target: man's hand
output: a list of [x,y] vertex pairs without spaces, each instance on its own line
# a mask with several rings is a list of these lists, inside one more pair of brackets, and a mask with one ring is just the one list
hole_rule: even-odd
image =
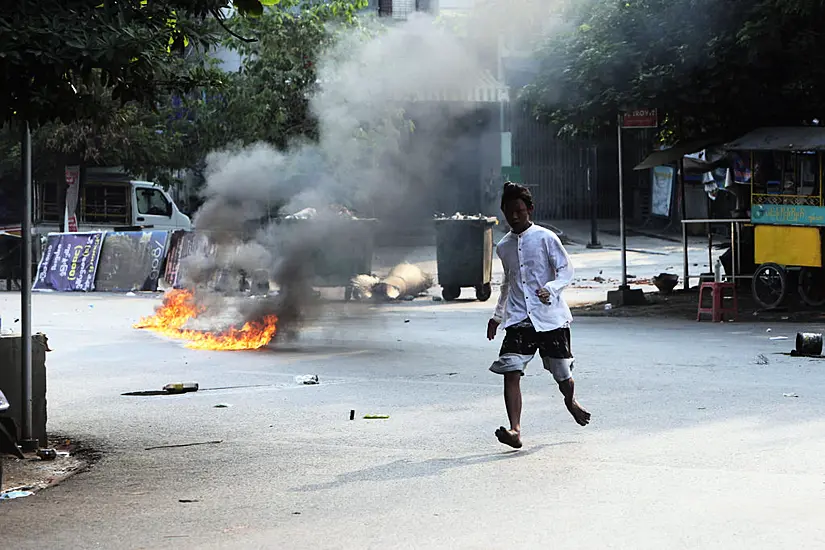
[[490,319],[488,322],[487,331],[487,336],[488,340],[494,340],[500,323],[494,319]]
[[543,304],[549,305],[551,300],[551,295],[550,291],[544,288],[541,288],[536,291],[536,294]]

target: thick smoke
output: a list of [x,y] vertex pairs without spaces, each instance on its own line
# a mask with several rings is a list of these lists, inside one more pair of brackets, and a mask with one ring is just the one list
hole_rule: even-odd
[[[504,14],[471,15],[474,32],[461,38],[438,27],[430,16],[415,14],[407,21],[370,33],[370,39],[360,32],[344,33],[318,64],[319,92],[311,100],[311,108],[319,123],[318,143],[295,143],[285,152],[264,144],[213,153],[207,160],[205,202],[195,219],[196,230],[207,234],[213,247],[207,255],[191,258],[187,270],[192,284],[199,288],[214,281],[219,270],[248,277],[264,270],[279,289],[277,297],[240,308],[246,320],[275,312],[280,318],[280,332],[296,331],[317,313],[318,300],[312,286],[317,257],[354,249],[364,237],[364,225],[330,211],[330,205],[347,204],[361,217],[391,221],[395,232],[403,232],[406,224],[418,224],[432,216],[432,197],[450,187],[450,152],[461,147],[461,127],[474,117],[477,105],[460,101],[446,102],[432,101],[437,97],[465,97],[485,68],[495,74],[495,64],[490,67],[490,46],[497,43],[495,20],[517,21],[515,1]],[[308,207],[315,208],[319,214],[311,220],[284,220],[280,218]],[[413,117],[416,130],[426,131],[426,139],[415,139],[407,117]]]

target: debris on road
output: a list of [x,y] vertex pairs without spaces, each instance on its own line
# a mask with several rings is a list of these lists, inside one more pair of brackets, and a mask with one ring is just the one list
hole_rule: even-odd
[[372,419],[388,419],[391,417],[388,415],[379,415],[369,414],[362,417],[365,419],[371,420]]
[[822,354],[823,348],[823,335],[818,333],[797,333],[796,338],[796,347],[795,351],[800,355],[809,356],[818,356]]
[[772,329],[771,328],[767,328],[766,331],[766,333],[768,333],[772,332]]
[[181,503],[196,503],[200,501],[196,499],[195,499],[179,499],[178,502]]
[[770,337],[770,340],[773,341],[787,340],[789,338],[786,336],[773,336],[775,337]]
[[444,299],[440,296],[433,296],[432,299],[433,302],[442,302],[443,300]]
[[198,383],[170,383],[163,387],[164,391],[171,394],[179,394],[184,393],[197,392],[199,388]]
[[798,394],[794,393],[783,393],[783,397],[790,398],[798,398],[799,396]]
[[229,408],[233,406],[230,404],[224,403],[215,404],[213,408]]
[[213,440],[215,441],[198,442],[182,444],[175,444],[156,446],[144,448],[146,450],[168,449],[175,448],[180,448],[196,446],[218,444],[220,444],[224,441],[220,440]]
[[20,489],[14,489],[16,490],[11,490],[0,493],[0,501],[17,499],[18,498],[22,498],[30,496],[34,494],[32,491]]
[[351,410],[350,413],[350,420],[354,420],[355,418],[355,410]]
[[41,460],[48,461],[55,460],[57,457],[57,453],[55,449],[38,449],[36,454]]
[[756,364],[762,365],[766,365],[769,364],[769,359],[763,354],[758,354],[756,358]]
[[303,375],[295,377],[295,382],[299,384],[308,385],[315,385],[319,384],[319,379],[318,375]]

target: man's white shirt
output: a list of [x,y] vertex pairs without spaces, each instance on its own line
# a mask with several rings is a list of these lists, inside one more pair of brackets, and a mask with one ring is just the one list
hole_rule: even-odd
[[[520,234],[507,233],[497,245],[497,253],[504,267],[504,278],[498,303],[493,318],[506,328],[530,319],[537,332],[547,332],[566,326],[572,321],[572,314],[560,293],[573,281],[574,271],[570,259],[559,238],[551,231],[533,223],[529,228]],[[550,304],[543,303],[536,294],[541,287],[550,292]]]

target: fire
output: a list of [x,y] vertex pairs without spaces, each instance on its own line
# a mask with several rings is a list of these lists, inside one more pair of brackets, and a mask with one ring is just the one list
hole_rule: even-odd
[[258,349],[267,345],[273,338],[277,330],[277,317],[273,315],[265,316],[262,320],[246,322],[240,329],[232,326],[223,331],[217,333],[183,328],[187,322],[204,312],[205,308],[195,303],[194,294],[188,290],[175,290],[167,293],[162,305],[158,308],[153,316],[143,317],[133,328],[150,330],[168,337],[190,341],[185,346],[191,349],[214,350],[245,350]]

